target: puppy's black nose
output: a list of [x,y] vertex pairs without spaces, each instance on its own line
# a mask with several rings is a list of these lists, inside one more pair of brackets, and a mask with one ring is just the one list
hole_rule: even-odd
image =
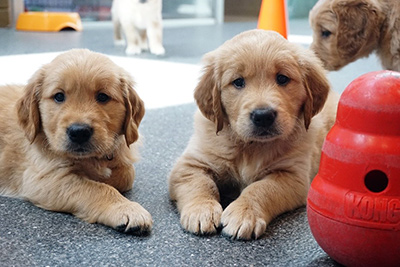
[[84,124],[71,124],[67,129],[67,134],[70,140],[75,143],[80,144],[82,144],[86,142],[90,139],[93,134],[93,129],[90,125]]
[[251,120],[255,126],[260,127],[268,128],[269,127],[273,124],[276,118],[277,114],[277,113],[274,109],[270,108],[266,108],[264,109],[256,109],[251,112],[250,117]]

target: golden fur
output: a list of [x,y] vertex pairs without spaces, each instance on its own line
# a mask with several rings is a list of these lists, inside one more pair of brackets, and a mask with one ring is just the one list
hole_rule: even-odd
[[[169,177],[169,191],[171,199],[176,201],[183,228],[195,234],[206,234],[215,233],[220,225],[224,228],[221,233],[234,239],[248,239],[260,237],[264,232],[268,223],[278,215],[304,205],[311,180],[317,172],[322,142],[335,119],[337,96],[330,92],[330,87],[320,62],[310,51],[290,43],[277,33],[260,30],[252,30],[238,35],[204,57],[205,65],[203,74],[195,90],[195,98],[200,110],[195,115],[195,131],[186,149],[175,165]],[[257,110],[272,110],[276,112],[272,125],[259,127],[252,120],[252,114]],[[240,195],[223,210],[220,201],[224,194],[233,194],[232,188],[238,189]],[[244,78],[244,87],[237,81]],[[238,82],[239,88],[235,87],[234,82]],[[284,77],[289,77],[287,84]]]
[[151,229],[152,221],[150,214],[137,203],[128,200],[119,193],[131,189],[135,173],[132,163],[137,159],[135,147],[132,151],[129,146],[137,141],[139,124],[144,114],[144,106],[142,101],[133,89],[133,81],[127,73],[103,55],[85,50],[72,50],[58,56],[54,60],[37,71],[26,86],[0,86],[0,194],[25,199],[44,209],[70,213],[90,223],[100,223],[115,228],[120,231],[134,234],[147,232]]
[[310,12],[310,23],[313,30],[313,41],[311,48],[321,58],[327,70],[337,70],[348,64],[362,57],[365,57],[375,51],[380,59],[383,67],[387,69],[400,71],[400,1],[396,0],[319,0]]
[[113,0],[111,12],[114,28],[114,41],[116,45],[126,45],[122,35],[124,33],[127,45],[126,50],[126,54],[131,55],[139,54],[144,50],[150,50],[150,52],[156,55],[162,55],[166,53],[162,43],[162,0]]

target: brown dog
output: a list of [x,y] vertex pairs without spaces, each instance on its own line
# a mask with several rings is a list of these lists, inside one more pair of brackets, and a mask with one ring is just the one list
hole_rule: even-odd
[[[195,131],[184,153],[178,160],[169,177],[169,189],[171,199],[176,201],[177,207],[181,215],[181,223],[184,229],[195,234],[206,234],[215,233],[221,224],[223,228],[222,233],[234,239],[248,239],[260,237],[264,232],[268,223],[278,215],[304,205],[311,180],[317,172],[323,139],[334,122],[337,97],[332,93],[323,68],[320,62],[311,51],[290,43],[277,33],[260,30],[252,30],[238,35],[204,57],[205,63],[204,73],[195,91],[195,97],[200,111],[195,114]],[[224,211],[220,203],[220,192],[231,194],[231,187],[236,188],[240,194]]]
[[71,213],[88,222],[93,223],[97,222],[127,233],[139,234],[148,232],[152,226],[151,215],[137,203],[128,200],[118,192],[131,189],[135,174],[133,164],[137,157],[135,149],[130,150],[129,146],[139,139],[138,126],[144,114],[144,106],[142,101],[133,89],[133,82],[128,74],[103,55],[85,50],[72,50],[58,56],[54,60],[37,71],[30,80],[27,86],[4,86],[0,88],[0,193],[7,196],[23,198],[42,208],[50,210]]
[[348,64],[362,57],[366,57],[375,51],[380,59],[383,67],[387,69],[400,71],[400,1],[396,0],[388,0],[384,1],[374,0],[319,0],[310,12],[310,23],[313,30],[313,41],[311,48],[321,58],[327,70],[337,70]]

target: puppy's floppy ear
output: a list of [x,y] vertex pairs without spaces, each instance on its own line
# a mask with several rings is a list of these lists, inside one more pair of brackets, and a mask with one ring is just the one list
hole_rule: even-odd
[[141,121],[145,113],[144,103],[133,88],[133,81],[127,76],[120,79],[121,85],[124,90],[124,102],[126,110],[125,121],[123,127],[123,133],[124,133],[127,146],[128,146],[138,140],[139,136],[138,128]]
[[336,44],[338,51],[342,58],[352,58],[357,54],[365,49],[366,45],[370,47],[372,43],[376,43],[380,34],[380,13],[378,9],[370,3],[372,1],[359,0],[355,1],[343,0],[338,0],[332,4],[332,9],[337,17],[338,24],[336,38]]
[[199,108],[202,113],[206,118],[215,123],[217,133],[222,130],[224,117],[222,108],[220,83],[216,77],[216,69],[214,61],[210,55],[207,55],[206,58],[207,62],[204,68],[204,72],[201,77],[199,82],[195,89],[194,97]]
[[23,96],[18,100],[17,105],[18,117],[19,123],[23,129],[28,140],[33,143],[36,137],[40,130],[41,125],[41,121],[39,107],[39,101],[41,94],[42,86],[45,74],[45,67],[42,67],[33,75],[24,89],[25,90]]
[[306,130],[307,130],[311,122],[312,117],[316,115],[322,109],[324,105],[330,90],[330,85],[327,79],[325,70],[323,69],[322,64],[318,58],[310,51],[307,52],[309,53],[305,53],[299,63],[301,68],[302,68],[303,82],[307,95],[306,102],[305,100],[303,113],[304,119],[304,123]]

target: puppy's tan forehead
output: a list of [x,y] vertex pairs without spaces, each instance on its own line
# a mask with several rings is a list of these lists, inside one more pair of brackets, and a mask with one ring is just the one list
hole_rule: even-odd
[[310,18],[311,27],[315,30],[319,30],[319,28],[326,30],[334,31],[335,27],[336,29],[337,18],[333,11],[327,9],[318,13],[311,17]]
[[325,1],[327,0],[321,1],[321,0],[316,3],[316,4],[311,10],[309,15],[311,27],[315,27],[317,26],[322,27],[326,27],[326,25],[320,25],[320,22],[324,22],[324,24],[334,24],[336,21],[336,16],[331,7],[332,3],[332,1]]
[[58,57],[49,64],[44,82],[49,91],[60,90],[60,89],[66,92],[73,93],[76,91],[89,93],[97,92],[101,90],[105,90],[110,94],[114,94],[114,97],[119,97],[120,87],[119,89],[120,79],[119,75],[120,71],[118,67],[110,60],[104,56],[93,54],[84,55],[79,57],[77,56],[68,57],[64,55]]
[[292,45],[286,41],[271,39],[261,40],[257,43],[244,43],[237,47],[233,46],[221,52],[226,55],[221,55],[219,65],[220,63],[220,69],[223,70],[222,77],[224,85],[229,84],[233,79],[241,77],[245,78],[262,75],[265,76],[270,75],[274,75],[278,73],[295,76],[296,79],[299,74],[299,64],[296,55],[297,53]]
[[50,69],[61,74],[75,76],[85,78],[89,78],[89,82],[91,77],[95,78],[110,77],[115,73],[116,65],[110,60],[107,57],[94,54],[90,55],[84,55],[80,57],[58,57],[50,63]]

